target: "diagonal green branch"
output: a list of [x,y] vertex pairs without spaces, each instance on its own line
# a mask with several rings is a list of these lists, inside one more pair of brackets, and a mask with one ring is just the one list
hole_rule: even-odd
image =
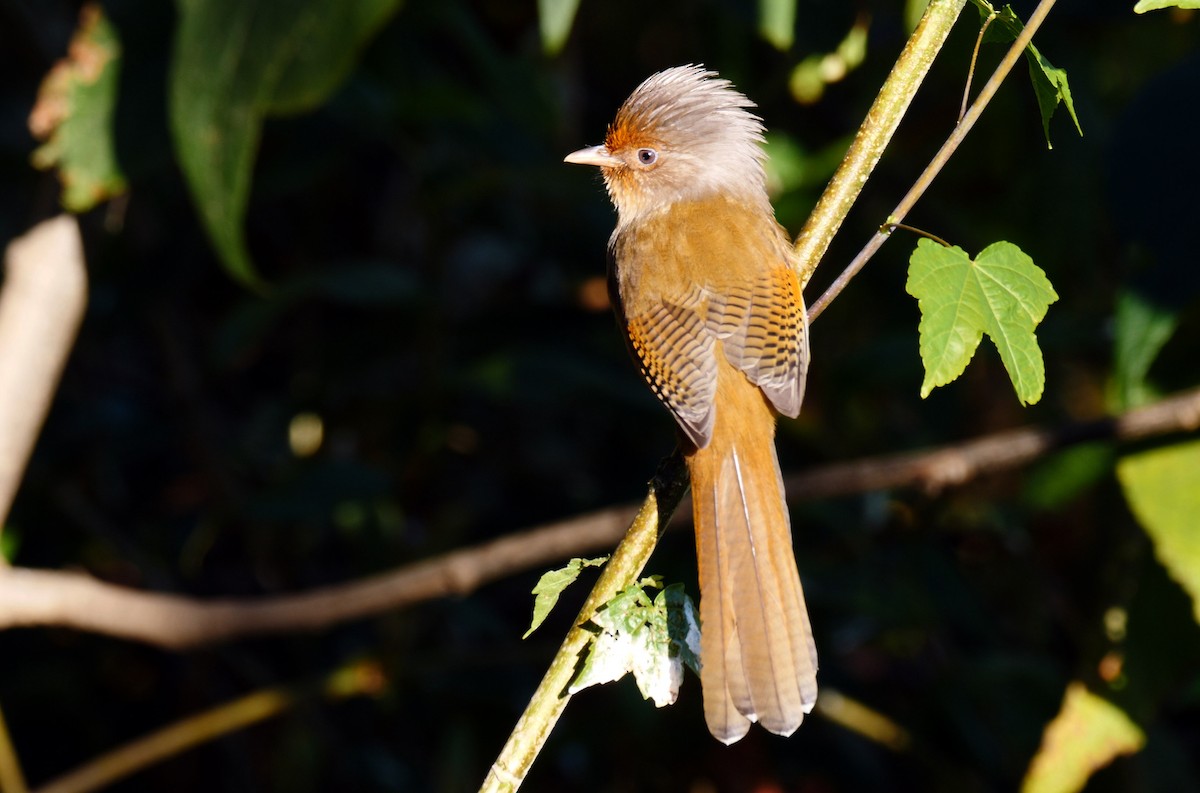
[[681,454],[676,452],[664,462],[651,485],[647,497],[624,538],[608,562],[530,702],[484,781],[481,792],[517,791],[570,698],[567,688],[575,677],[581,655],[594,635],[585,626],[598,609],[638,578],[672,515],[686,491],[686,478]]

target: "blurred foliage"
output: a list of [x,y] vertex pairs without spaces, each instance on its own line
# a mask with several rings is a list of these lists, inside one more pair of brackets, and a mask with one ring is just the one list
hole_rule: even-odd
[[[595,176],[561,165],[564,153],[599,140],[618,102],[652,70],[693,61],[715,67],[758,103],[780,161],[772,179],[780,221],[796,232],[907,35],[901,3],[798,3],[790,47],[762,39],[757,2],[581,2],[560,54],[547,57],[539,2],[416,0],[403,3],[298,3],[318,15],[285,14],[283,5],[112,0],[102,5],[122,52],[109,138],[129,192],[83,215],[92,284],[88,316],[10,521],[21,529],[16,564],[78,568],[119,583],[209,597],[291,591],[359,577],[537,523],[636,498],[674,439],[671,421],[636,377],[598,289],[613,215]],[[1101,443],[932,497],[904,491],[793,505],[798,559],[822,657],[822,682],[887,717],[913,739],[898,750],[816,717],[787,741],[756,731],[728,750],[707,737],[694,677],[671,709],[652,709],[628,680],[576,696],[525,789],[1004,791],[1017,787],[1071,680],[1113,701],[1146,732],[1145,748],[1100,770],[1089,791],[1200,790],[1200,637],[1187,596],[1158,563],[1113,474],[1117,451]],[[813,368],[802,418],[780,425],[780,456],[787,469],[954,441],[1025,423],[1057,424],[1197,384],[1200,274],[1188,218],[1199,217],[1200,15],[1177,10],[1136,17],[1128,4],[1061,1],[1038,37],[1040,50],[1068,71],[1085,138],[1063,135],[1046,151],[1035,94],[1014,77],[909,221],[972,250],[1008,238],[1042,266],[1062,297],[1038,332],[1048,378],[1041,403],[1023,410],[1012,397],[1000,358],[986,348],[961,379],[921,400],[916,303],[903,293],[908,247],[897,236],[813,328]],[[536,683],[582,593],[574,586],[535,637],[523,643],[535,570],[474,593],[313,636],[272,637],[178,655],[69,631],[31,630],[0,633],[0,699],[27,777],[34,785],[138,735],[259,688],[316,677],[366,654],[378,659],[389,685],[381,697],[306,707],[148,769],[112,790],[460,790],[477,786]],[[70,0],[0,0],[0,242],[58,209],[60,185],[29,164],[37,144],[26,127],[43,79],[67,52],[81,8]],[[819,292],[881,222],[954,124],[978,27],[964,18],[811,286]],[[788,82],[808,54],[834,52],[859,29],[862,59],[810,105],[796,103]],[[219,181],[230,194],[220,216],[235,236],[212,246],[213,209],[198,208],[185,176]],[[682,531],[665,539],[650,570],[693,584],[692,543]],[[193,124],[228,125],[230,151],[182,154],[179,134]],[[229,278],[219,260],[241,246],[240,277],[269,285],[256,295]],[[297,422],[321,428],[319,448],[299,454],[288,439]],[[304,33],[327,25],[346,34],[333,49]],[[986,74],[1001,50],[986,48],[979,69]]]

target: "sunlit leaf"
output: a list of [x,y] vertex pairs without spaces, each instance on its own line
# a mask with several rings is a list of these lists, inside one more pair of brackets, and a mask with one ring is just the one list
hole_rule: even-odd
[[1041,745],[1027,772],[1020,793],[1073,793],[1082,789],[1091,775],[1117,757],[1139,751],[1145,743],[1145,734],[1123,711],[1111,703],[1089,692],[1082,683],[1073,682],[1068,687],[1060,712],[1046,727]]
[[1118,463],[1117,474],[1127,500],[1134,514],[1153,542],[1156,554],[1169,573],[1191,596],[1196,618],[1200,622],[1200,441],[1190,441],[1126,456]]
[[40,169],[56,168],[63,187],[61,202],[69,211],[82,212],[126,191],[126,177],[117,159],[113,124],[122,59],[122,49],[117,31],[106,17],[99,5],[89,4],[81,10],[79,26],[71,40],[67,57],[56,64],[43,81],[29,121],[30,129],[36,138],[45,141],[33,154],[33,164]]
[[1133,8],[1135,13],[1141,14],[1149,11],[1175,7],[1183,9],[1200,9],[1200,0],[1140,0]]
[[300,0],[282,4],[269,0],[178,0],[179,12],[169,86],[170,122],[176,152],[209,236],[227,270],[242,282],[253,286],[260,281],[246,245],[243,227],[262,122],[266,115],[298,112],[317,106],[339,85],[368,38],[399,5],[399,0]]
[[522,638],[527,638],[542,624],[553,608],[562,592],[573,583],[584,568],[601,565],[608,560],[608,556],[590,559],[574,558],[564,567],[544,573],[531,592],[535,595],[533,615],[530,626]]
[[1021,402],[1029,405],[1040,400],[1044,385],[1044,364],[1034,331],[1057,296],[1042,270],[1016,246],[1007,242],[992,243],[973,261],[961,248],[944,246],[923,238],[912,253],[906,290],[917,299],[922,316],[920,324],[920,352],[926,371],[920,394],[925,398],[934,388],[955,380],[965,369],[985,332],[994,342]]

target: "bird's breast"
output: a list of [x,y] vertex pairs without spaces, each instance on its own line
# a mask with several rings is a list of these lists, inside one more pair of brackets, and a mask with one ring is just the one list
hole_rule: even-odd
[[690,307],[711,292],[723,293],[728,287],[750,282],[763,272],[790,261],[791,247],[783,230],[777,223],[766,199],[753,203],[721,195],[701,200],[678,202],[661,211],[646,215],[617,229],[611,241],[618,295],[626,316],[637,316],[664,303]]

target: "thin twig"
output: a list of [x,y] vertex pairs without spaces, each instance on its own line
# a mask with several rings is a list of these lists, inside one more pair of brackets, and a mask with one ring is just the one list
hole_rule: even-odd
[[17,754],[13,746],[9,732],[2,711],[0,711],[0,793],[27,793],[27,787]]
[[[969,132],[1027,46],[1054,4],[1055,0],[1041,0],[1026,25],[981,91],[974,103],[926,168],[890,215],[885,225],[900,222],[929,187]],[[888,238],[888,234],[877,232],[831,285],[809,309],[809,320],[813,320],[831,303]]]
[[320,696],[336,700],[353,696],[376,694],[380,689],[384,679],[377,663],[361,660],[335,671],[317,686],[275,687],[260,690],[196,715],[183,719],[92,759],[82,766],[47,783],[32,793],[86,793],[109,785],[149,766],[227,734],[263,721],[279,714],[304,699]]
[[970,62],[966,84],[964,88],[963,96],[957,123],[961,123],[967,111],[971,87],[974,77],[978,57],[986,31],[998,15],[994,10],[982,24],[975,43]]

